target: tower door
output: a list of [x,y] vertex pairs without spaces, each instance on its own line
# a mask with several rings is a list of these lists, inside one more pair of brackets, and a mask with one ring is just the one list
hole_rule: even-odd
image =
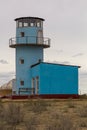
[[43,34],[42,30],[39,30],[38,32],[38,36],[37,43],[39,44],[43,44]]

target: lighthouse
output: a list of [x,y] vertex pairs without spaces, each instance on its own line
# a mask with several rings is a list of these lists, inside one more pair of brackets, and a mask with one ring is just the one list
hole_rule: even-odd
[[16,23],[16,34],[15,38],[10,38],[9,42],[9,46],[12,48],[15,48],[16,52],[16,59],[15,57],[16,63],[16,82],[13,86],[12,92],[13,92],[12,98],[30,98],[34,97],[45,98],[78,98],[79,79],[78,78],[78,70],[80,67],[81,66],[73,65],[68,64],[70,65],[56,63],[52,63],[44,62],[44,49],[50,47],[50,38],[45,38],[43,32],[43,24],[44,20],[43,18],[33,17],[21,17],[15,19]]
[[9,41],[9,45],[11,48],[15,48],[16,58],[15,57],[16,63],[16,84],[14,94],[19,95],[28,95],[34,93],[35,90],[32,88],[31,75],[32,75],[31,68],[32,65],[37,63],[38,62],[43,62],[43,52],[44,48],[49,48],[50,46],[50,40],[49,38],[45,38],[43,32],[43,24],[44,20],[43,18],[33,17],[20,17],[15,19],[16,23],[16,37],[12,38],[11,37]]

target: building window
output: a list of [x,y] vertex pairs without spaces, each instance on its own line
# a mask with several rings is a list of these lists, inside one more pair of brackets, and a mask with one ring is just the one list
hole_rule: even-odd
[[20,59],[19,62],[20,64],[24,64],[24,59]]
[[23,32],[20,33],[21,37],[24,37],[25,33]]
[[19,27],[22,27],[22,22],[19,22]]

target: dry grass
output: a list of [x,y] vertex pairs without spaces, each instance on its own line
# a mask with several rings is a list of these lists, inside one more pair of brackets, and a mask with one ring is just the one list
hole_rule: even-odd
[[2,96],[11,95],[12,93],[12,89],[0,89],[0,96]]
[[87,130],[87,99],[81,99],[75,100],[71,99],[63,100],[44,100],[40,99],[32,100],[5,100],[5,99],[0,101],[0,129],[5,130],[43,130]]

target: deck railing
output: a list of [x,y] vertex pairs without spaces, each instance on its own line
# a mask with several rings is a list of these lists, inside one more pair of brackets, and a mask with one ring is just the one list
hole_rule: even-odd
[[50,46],[50,39],[49,38],[41,37],[29,36],[25,36],[27,37],[20,37],[10,38],[9,41],[9,46],[12,46],[20,44],[28,44],[37,45],[35,44],[39,45],[43,45]]

